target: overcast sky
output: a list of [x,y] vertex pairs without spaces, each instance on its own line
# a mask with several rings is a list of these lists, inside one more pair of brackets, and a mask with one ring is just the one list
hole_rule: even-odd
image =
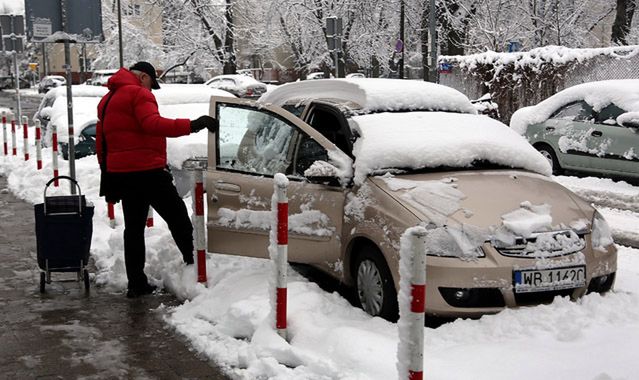
[[24,15],[24,0],[0,0],[0,15],[11,14],[20,14]]

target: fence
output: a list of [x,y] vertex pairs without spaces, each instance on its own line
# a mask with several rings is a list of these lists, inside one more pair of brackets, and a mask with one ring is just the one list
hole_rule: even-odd
[[519,108],[535,104],[564,89],[580,83],[603,80],[639,78],[639,45],[596,49],[571,49],[560,47],[549,47],[537,49],[522,53],[498,53],[490,52],[467,56],[440,57],[439,63],[447,63],[451,66],[449,72],[439,74],[439,83],[457,89],[473,100],[488,92],[492,93],[493,101],[499,105],[500,119],[508,124],[513,113]]

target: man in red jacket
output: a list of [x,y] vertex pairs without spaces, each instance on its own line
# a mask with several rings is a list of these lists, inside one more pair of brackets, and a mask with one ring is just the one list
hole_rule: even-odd
[[138,62],[128,69],[122,68],[108,80],[109,93],[103,97],[98,106],[98,119],[96,138],[96,151],[102,172],[100,192],[110,202],[122,200],[125,225],[124,236],[124,249],[128,286],[127,297],[132,298],[151,293],[156,289],[149,282],[144,272],[145,254],[144,230],[150,205],[165,220],[186,264],[193,264],[193,228],[184,203],[173,184],[173,178],[167,168],[166,138],[183,136],[207,128],[213,131],[217,130],[217,120],[205,115],[193,121],[186,119],[168,119],[160,116],[155,98],[150,90],[159,88],[155,68],[149,62]]

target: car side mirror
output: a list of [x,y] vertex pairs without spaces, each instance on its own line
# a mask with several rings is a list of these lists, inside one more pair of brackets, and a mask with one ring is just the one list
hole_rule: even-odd
[[633,129],[634,132],[639,132],[639,112],[629,112],[623,114],[619,116],[616,120],[618,124],[624,127]]
[[304,171],[304,176],[310,183],[331,185],[332,186],[340,186],[339,173],[337,168],[333,165],[325,161],[318,160],[314,162],[309,168]]

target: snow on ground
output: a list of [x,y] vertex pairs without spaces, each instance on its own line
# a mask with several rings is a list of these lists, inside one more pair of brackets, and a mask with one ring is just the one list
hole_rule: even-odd
[[610,179],[590,177],[583,178],[563,176],[554,177],[561,184],[579,195],[583,198],[595,205],[610,225],[614,240],[620,244],[631,245],[635,247],[639,246],[639,187],[631,185],[625,182],[621,181],[616,182]]
[[[337,294],[326,292],[289,269],[288,304],[288,341],[282,340],[272,328],[268,286],[272,265],[266,260],[209,254],[207,261],[208,280],[207,287],[195,283],[194,268],[185,268],[164,222],[156,216],[155,227],[146,230],[147,256],[147,272],[152,282],[165,287],[186,301],[182,305],[167,309],[166,321],[189,340],[194,349],[218,362],[235,379],[318,379],[391,380],[397,378],[397,325],[378,318],[372,318]],[[597,379],[634,379],[639,369],[636,354],[639,350],[639,250],[619,246],[619,266],[616,290],[604,296],[591,294],[576,302],[559,297],[553,304],[507,311],[473,320],[457,320],[435,329],[425,328],[425,374],[430,379]],[[116,206],[117,228],[108,228],[105,203],[97,197],[99,173],[95,155],[77,160],[76,168],[82,191],[96,206],[92,252],[97,267],[94,279],[98,285],[122,294],[126,286],[122,241],[123,223],[120,207]],[[35,171],[35,160],[25,162],[22,157],[0,157],[0,174],[7,177],[10,190],[21,198],[33,203],[41,203],[44,184],[51,176],[51,149],[44,149],[44,171]],[[68,186],[63,182],[60,188],[51,188],[50,194],[68,193]],[[67,163],[61,159],[61,173],[68,173]]]

